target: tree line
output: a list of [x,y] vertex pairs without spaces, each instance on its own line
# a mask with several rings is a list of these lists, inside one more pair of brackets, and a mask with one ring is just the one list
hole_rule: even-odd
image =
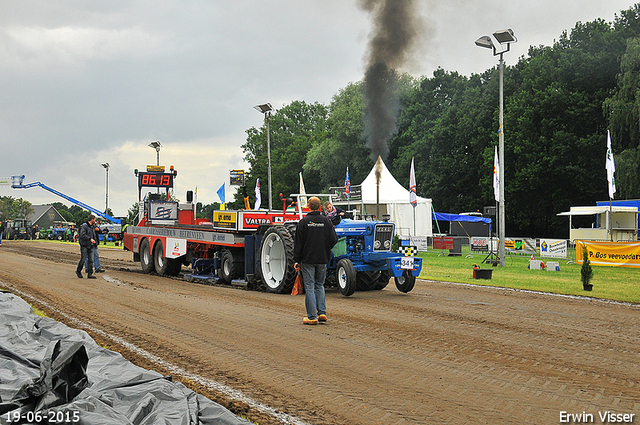
[[[505,190],[507,236],[568,237],[568,220],[556,214],[578,205],[592,205],[608,198],[605,163],[607,129],[611,131],[616,168],[617,199],[640,199],[640,3],[616,15],[613,23],[599,19],[586,23],[578,22],[571,31],[564,31],[552,46],[531,46],[526,56],[504,70]],[[468,76],[438,68],[431,77],[415,78],[405,74],[395,74],[400,102],[397,131],[389,142],[389,155],[384,161],[398,181],[408,188],[410,161],[414,156],[418,195],[432,199],[435,210],[441,212],[483,211],[483,207],[495,205],[492,182],[494,148],[498,141],[499,70],[497,66],[484,72]],[[279,205],[278,194],[298,193],[299,187],[298,173],[302,172],[307,193],[324,193],[330,186],[343,186],[348,166],[352,185],[362,182],[374,164],[364,136],[363,82],[354,82],[339,90],[328,105],[295,101],[274,112],[270,119],[273,206]],[[250,169],[246,172],[247,192],[254,205],[253,188],[258,177],[262,187],[262,206],[267,204],[267,171],[266,126],[248,128],[246,141],[242,147]],[[237,191],[235,205],[242,206],[242,193]]]

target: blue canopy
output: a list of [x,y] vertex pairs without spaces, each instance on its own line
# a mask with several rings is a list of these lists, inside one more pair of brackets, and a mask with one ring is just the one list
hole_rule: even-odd
[[433,212],[433,219],[439,221],[448,221],[453,222],[451,221],[462,222],[482,222],[486,223],[491,224],[492,220],[489,218],[479,217],[475,216],[454,214],[446,213],[441,213]]

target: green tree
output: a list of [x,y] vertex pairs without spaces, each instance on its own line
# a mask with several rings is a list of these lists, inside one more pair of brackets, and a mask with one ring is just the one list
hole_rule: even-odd
[[[326,125],[328,110],[326,106],[318,103],[308,104],[303,101],[295,101],[273,113],[269,119],[270,129],[270,150],[271,156],[273,205],[276,209],[279,205],[279,193],[286,195],[299,192],[299,180],[298,173],[302,171],[308,152],[314,144],[326,137]],[[244,159],[250,164],[250,171],[246,173],[245,180],[248,188],[254,188],[257,178],[261,180],[263,206],[268,205],[268,176],[267,136],[265,123],[259,130],[254,127],[247,130],[247,141],[242,146],[245,155]],[[238,190],[235,195],[236,205],[243,205],[242,192]],[[253,204],[255,197],[248,189]]]
[[334,95],[329,110],[329,117],[327,121],[328,134],[309,150],[304,167],[304,175],[313,177],[304,181],[308,193],[326,193],[331,186],[343,186],[347,167],[349,167],[350,178],[353,184],[361,182],[368,175],[373,163],[370,157],[371,153],[364,138],[364,109],[362,91],[362,83],[352,83]]
[[215,202],[210,204],[203,205],[201,202],[197,202],[196,208],[197,218],[205,218],[213,221],[213,211],[219,210],[220,206],[221,206],[219,202]]

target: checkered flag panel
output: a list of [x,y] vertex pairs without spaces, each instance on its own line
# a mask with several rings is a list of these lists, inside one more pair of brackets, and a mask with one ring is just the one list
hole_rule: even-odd
[[404,255],[402,256],[415,256],[418,254],[418,250],[416,246],[402,246],[398,247],[398,252],[402,254]]

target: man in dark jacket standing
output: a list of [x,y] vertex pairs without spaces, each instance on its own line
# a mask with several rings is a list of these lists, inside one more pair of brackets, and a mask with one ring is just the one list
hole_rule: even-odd
[[303,320],[303,324],[314,325],[327,321],[324,285],[326,274],[326,266],[331,258],[331,248],[337,243],[338,239],[334,226],[329,219],[321,213],[321,200],[317,197],[311,197],[308,202],[308,207],[312,210],[304,218],[300,220],[297,226],[294,243],[294,258],[296,269],[301,269],[305,290],[305,303],[307,315]]
[[76,272],[77,278],[83,278],[81,272],[85,262],[85,260],[88,260],[87,279],[97,279],[93,274],[94,245],[97,239],[94,229],[96,220],[94,215],[90,214],[86,222],[81,225],[79,233],[79,242],[81,250],[81,258],[77,266]]

